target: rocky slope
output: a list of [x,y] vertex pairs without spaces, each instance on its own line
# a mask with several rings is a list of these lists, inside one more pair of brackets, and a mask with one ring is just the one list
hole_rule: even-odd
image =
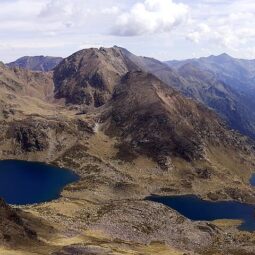
[[128,66],[120,51],[114,48],[108,49],[101,48],[99,49],[91,49],[79,51],[63,61],[57,67],[54,72],[55,94],[57,98],[65,98],[67,103],[91,105],[97,107],[102,105],[109,100],[115,86],[119,81],[122,75],[128,71]]
[[[10,69],[1,64],[0,89],[1,101],[3,106],[0,122],[0,158],[42,161],[71,169],[80,175],[80,181],[65,188],[60,199],[48,203],[22,207],[22,212],[29,215],[33,227],[42,243],[36,246],[28,245],[16,254],[119,254],[154,254],[158,252],[165,254],[248,254],[254,251],[253,234],[241,233],[233,228],[223,229],[212,223],[189,221],[171,209],[143,199],[151,194],[167,195],[178,194],[195,194],[207,199],[235,199],[243,201],[254,202],[254,191],[248,182],[255,164],[254,152],[252,147],[245,138],[229,130],[214,112],[206,108],[201,104],[186,98],[153,75],[146,72],[137,62],[127,57],[120,48],[114,48],[89,49],[78,52],[66,59],[51,73],[33,72],[16,68]],[[171,78],[176,84],[182,80],[174,71]]]
[[230,127],[252,138],[255,138],[255,117],[253,109],[255,107],[253,98],[255,93],[254,86],[254,75],[255,61],[235,59],[225,54],[218,56],[212,56],[208,58],[194,59],[183,61],[171,61],[164,63],[151,58],[141,57],[136,56],[124,48],[114,47],[120,50],[123,55],[130,61],[136,65],[139,69],[153,74],[165,83],[174,88],[186,96],[194,99],[202,103],[216,112],[227,122]]
[[[7,94],[7,92],[12,93],[19,94],[19,96],[28,96],[38,98],[46,101],[54,98],[53,97],[54,85],[52,81],[52,74],[50,73],[33,72],[25,70],[18,68],[9,68],[3,64],[0,64],[0,74],[1,90],[5,90]],[[2,99],[5,96],[1,93]]]
[[[110,123],[106,128],[107,134],[114,136],[119,136],[123,138],[123,143],[133,152],[144,153],[162,163],[167,168],[168,157],[179,157],[188,161],[202,160],[206,158],[206,150],[211,147],[223,145],[232,149],[239,138],[224,128],[224,123],[212,112],[208,110],[201,105],[184,98],[180,94],[163,83],[153,75],[139,71],[135,71],[129,73],[123,77],[120,83],[116,88],[108,107],[110,109],[106,115]],[[104,123],[104,118],[100,120]]]
[[22,214],[19,210],[15,209],[14,209],[9,206],[1,199],[0,200],[0,220],[1,218],[0,225],[0,245],[4,245],[3,244],[7,245],[24,244],[28,243],[32,241],[34,242],[37,240],[37,236],[35,231],[33,231],[30,225],[27,221],[22,218],[21,214]]
[[253,109],[255,105],[253,99],[255,94],[254,83],[254,79],[255,61],[249,60],[236,59],[224,54],[218,56],[211,56],[207,58],[193,59],[182,61],[170,61],[166,63],[171,67],[175,69],[187,82],[188,86],[179,88],[179,90],[193,98],[197,99],[218,112],[222,117],[226,119],[231,127],[238,130],[244,134],[254,138],[255,136],[255,117]]
[[192,98],[198,100],[216,111],[221,117],[227,121],[230,127],[254,139],[254,135],[255,125],[254,127],[255,116],[253,111],[253,107],[249,99],[245,95],[241,94],[233,88],[227,84],[217,79],[216,75],[211,71],[203,71],[199,69],[192,64],[186,64],[178,70],[179,74],[183,76],[187,81],[189,86],[182,89],[183,93]]
[[47,113],[50,109],[54,109],[50,102],[56,101],[54,98],[54,84],[52,80],[52,74],[50,73],[33,72],[17,68],[10,69],[1,63],[0,68],[0,120],[10,119],[17,118],[20,116],[24,116],[24,114],[39,114],[43,112]]
[[45,72],[53,70],[62,60],[62,58],[60,57],[39,56],[25,56],[23,57],[18,59],[13,62],[6,64],[9,67],[18,67],[24,69],[35,71],[45,71]]

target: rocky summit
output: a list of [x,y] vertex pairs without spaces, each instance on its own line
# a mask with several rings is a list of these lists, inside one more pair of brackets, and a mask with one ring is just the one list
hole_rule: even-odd
[[[71,254],[192,254],[254,254],[254,233],[239,231],[234,221],[194,222],[165,206],[145,199],[152,194],[161,195],[193,194],[208,200],[236,200],[243,202],[255,203],[255,192],[249,181],[255,165],[254,148],[253,142],[236,131],[229,129],[227,123],[213,109],[209,109],[199,100],[185,96],[183,92],[175,88],[188,84],[183,75],[157,60],[136,56],[124,49],[116,46],[112,48],[88,49],[82,50],[63,60],[51,72],[37,72],[16,67],[0,66],[0,158],[38,161],[71,169],[80,177],[79,181],[65,187],[59,199],[45,203],[18,207],[6,205],[1,199],[0,208],[2,224],[0,228],[0,254],[51,254],[60,255]],[[225,90],[223,83],[217,83],[214,91]],[[210,82],[201,73],[201,80],[205,83]],[[6,232],[6,225],[10,226]]]

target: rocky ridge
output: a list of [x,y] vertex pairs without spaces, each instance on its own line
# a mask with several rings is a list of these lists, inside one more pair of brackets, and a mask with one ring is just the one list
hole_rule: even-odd
[[13,62],[6,64],[8,67],[15,68],[15,67],[33,71],[41,71],[45,72],[52,71],[62,60],[62,58],[60,57],[39,56],[34,56],[32,57],[28,56],[24,56],[24,57],[18,59]]
[[203,58],[180,61],[170,61],[166,63],[185,79],[188,85],[178,88],[181,92],[199,101],[212,108],[224,118],[233,129],[237,129],[242,133],[254,139],[255,128],[254,125],[255,116],[253,111],[254,105],[253,97],[255,92],[253,84],[254,84],[254,71],[255,61],[253,60],[236,59],[226,54],[222,54],[218,56],[211,56]]

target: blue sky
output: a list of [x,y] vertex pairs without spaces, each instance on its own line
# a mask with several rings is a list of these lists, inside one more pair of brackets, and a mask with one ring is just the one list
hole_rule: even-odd
[[7,62],[25,55],[49,55],[65,57],[82,48],[119,45],[128,49],[136,54],[154,57],[163,60],[188,58],[220,54],[224,52],[239,58],[255,58],[255,0],[249,0],[113,0],[0,0],[0,60]]

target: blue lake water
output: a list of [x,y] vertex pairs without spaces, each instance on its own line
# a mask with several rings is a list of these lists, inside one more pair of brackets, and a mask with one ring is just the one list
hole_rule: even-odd
[[21,161],[9,160],[4,161],[0,161],[0,195],[7,203],[12,204],[21,205],[45,202],[55,199],[59,198],[61,192],[64,187],[69,184],[78,180],[79,177],[69,170],[56,167],[40,163]]
[[250,184],[255,187],[255,173],[251,178],[250,180]]
[[[161,196],[153,196],[146,198],[148,200],[164,204],[174,209],[184,216],[192,220],[197,221],[210,221],[218,219],[235,219],[242,220],[243,224],[238,228],[241,230],[251,231],[255,231],[255,205],[246,204],[234,201],[220,201],[214,202],[203,200],[195,196],[191,195],[186,195],[184,196],[171,196],[167,197]],[[255,174],[251,179],[251,184],[255,187]]]
[[[66,185],[79,180],[79,177],[69,170],[56,167],[40,163],[21,161],[7,160],[5,161],[0,161],[0,197],[4,198],[7,203],[12,204],[21,205],[45,202],[59,198],[61,191]],[[169,196],[171,197],[153,196],[147,198],[148,200],[164,204],[174,209],[186,217],[192,220],[204,220],[209,221],[217,219],[239,219],[245,221],[239,228],[242,230],[255,231],[255,206],[234,201],[220,201],[214,202],[202,200],[195,196],[188,195],[186,196]],[[255,174],[251,179],[251,184],[255,186]]]

